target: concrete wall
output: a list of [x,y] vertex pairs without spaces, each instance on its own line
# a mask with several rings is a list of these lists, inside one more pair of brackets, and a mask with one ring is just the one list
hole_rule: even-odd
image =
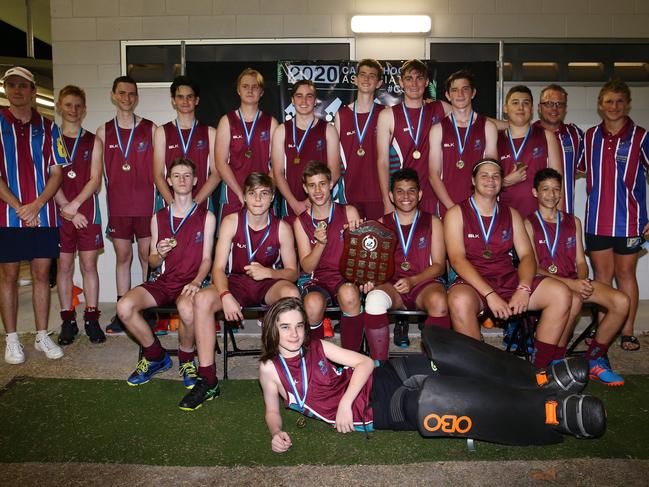
[[[644,38],[649,36],[649,2],[642,0],[619,0],[613,3],[603,0],[411,0],[397,4],[387,0],[251,0],[244,2],[225,0],[51,0],[52,31],[55,92],[69,82],[86,88],[89,110],[84,125],[91,130],[115,115],[109,95],[112,80],[120,74],[120,40],[155,39],[195,39],[285,37],[351,37],[350,20],[354,14],[426,14],[432,16],[433,26],[430,36],[442,38],[587,38]],[[425,58],[426,36],[356,36],[355,58],[372,57],[386,59]],[[596,87],[570,86],[569,117],[585,129],[599,120],[595,110]],[[174,117],[166,88],[141,88],[138,112],[159,124]],[[100,260],[101,301],[114,300],[114,254],[109,242]],[[649,87],[634,87],[632,117],[640,124],[649,127]],[[639,265],[641,296],[649,299],[649,258],[644,256]],[[578,186],[578,214],[583,212],[584,183],[582,179]],[[135,264],[133,268],[134,284],[142,278]],[[541,86],[534,86],[536,97]],[[104,202],[102,212],[106,215]]]

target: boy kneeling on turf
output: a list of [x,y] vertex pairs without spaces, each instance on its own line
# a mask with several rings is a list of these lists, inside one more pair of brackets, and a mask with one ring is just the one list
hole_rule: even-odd
[[612,371],[606,356],[610,344],[623,327],[629,308],[629,298],[623,293],[603,283],[588,279],[588,270],[581,236],[582,228],[579,218],[558,209],[562,194],[562,177],[555,169],[547,168],[537,172],[534,179],[533,195],[538,199],[538,210],[525,220],[525,226],[533,245],[538,264],[537,273],[561,280],[572,292],[572,304],[569,319],[557,347],[564,353],[571,337],[584,301],[594,303],[606,309],[606,313],[599,325],[586,353],[590,368],[590,378],[611,386],[624,386],[624,378]]
[[154,375],[171,368],[171,358],[140,313],[142,309],[176,304],[181,320],[178,336],[179,340],[178,352],[180,371],[186,388],[192,388],[196,381],[194,337],[192,310],[192,300],[209,272],[215,228],[215,216],[203,206],[199,207],[192,199],[192,190],[197,181],[194,162],[185,158],[177,158],[170,165],[167,181],[173,192],[173,203],[159,211],[151,219],[151,240],[148,264],[151,269],[157,269],[146,282],[127,292],[117,303],[117,314],[135,340],[143,347],[143,357],[127,381],[129,385],[136,386],[148,382]]
[[214,314],[222,309],[227,321],[243,321],[242,307],[248,306],[269,305],[283,297],[299,297],[299,293],[293,282],[298,278],[293,233],[289,224],[282,220],[271,216],[270,208],[274,197],[274,185],[272,179],[266,174],[254,172],[247,176],[244,182],[244,208],[225,217],[221,223],[212,272],[213,284],[199,292],[194,299],[194,315],[199,365],[198,372],[199,380],[195,387],[183,398],[179,405],[181,410],[195,410],[207,400],[213,399],[219,392],[214,360],[215,332]]

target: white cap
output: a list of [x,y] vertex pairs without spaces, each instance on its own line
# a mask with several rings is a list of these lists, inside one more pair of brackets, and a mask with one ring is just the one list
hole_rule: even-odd
[[8,77],[13,76],[17,76],[27,80],[35,86],[35,82],[34,75],[28,70],[22,67],[17,66],[9,69],[4,74],[1,81],[5,81]]

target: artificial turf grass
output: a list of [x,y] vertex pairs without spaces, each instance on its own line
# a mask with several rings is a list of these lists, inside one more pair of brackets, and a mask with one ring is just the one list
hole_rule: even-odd
[[539,447],[513,447],[477,442],[477,452],[469,453],[464,439],[421,438],[417,432],[380,431],[366,435],[360,433],[341,435],[321,422],[310,419],[302,430],[296,427],[297,412],[283,411],[284,429],[292,436],[293,448],[281,456],[270,451],[270,438],[263,419],[263,403],[257,380],[226,381],[221,383],[221,397],[207,403],[195,412],[183,412],[176,405],[185,392],[179,381],[156,380],[139,387],[128,387],[124,381],[25,378],[0,395],[0,409],[4,418],[0,432],[0,462],[82,462],[193,466],[333,464],[396,464],[448,460],[538,460],[591,457],[649,459],[649,448],[645,445],[649,432],[646,397],[649,393],[649,376],[629,376],[623,388],[608,388],[599,384],[590,384],[587,391],[603,399],[608,412],[608,429],[603,438],[595,440],[578,440],[567,436],[562,444]]

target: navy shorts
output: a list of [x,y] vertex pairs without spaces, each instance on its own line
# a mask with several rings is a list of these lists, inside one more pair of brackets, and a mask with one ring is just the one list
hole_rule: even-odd
[[59,229],[55,227],[23,228],[6,228],[0,228],[0,263],[11,263],[38,258],[48,258],[55,259],[59,257]]
[[639,236],[631,237],[619,237],[603,236],[586,233],[585,236],[586,251],[599,251],[613,249],[614,254],[627,255],[638,253],[642,248],[643,239]]

